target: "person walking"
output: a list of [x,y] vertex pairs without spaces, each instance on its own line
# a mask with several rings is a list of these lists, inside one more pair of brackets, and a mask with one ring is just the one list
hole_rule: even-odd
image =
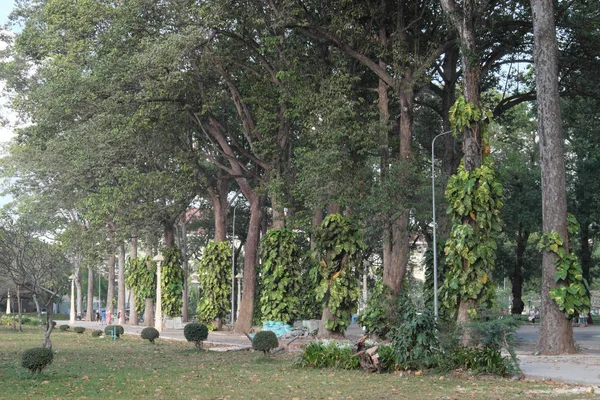
[[103,310],[101,315],[102,321],[102,325],[105,325],[106,323],[106,311]]

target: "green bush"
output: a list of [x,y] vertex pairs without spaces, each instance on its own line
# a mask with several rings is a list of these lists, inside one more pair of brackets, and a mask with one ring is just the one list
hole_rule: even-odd
[[65,325],[60,325],[59,328],[61,331],[67,331],[70,327],[69,325],[63,324]]
[[77,334],[81,334],[85,332],[86,328],[84,327],[80,327],[78,326],[73,328],[74,332],[79,333]]
[[184,331],[184,336],[188,342],[193,342],[198,350],[202,348],[202,342],[207,339],[208,335],[208,329],[205,324],[197,323],[190,323],[185,326]]
[[300,357],[297,364],[302,367],[325,368],[337,368],[349,370],[360,368],[360,362],[358,357],[352,357],[355,352],[350,344],[336,341],[325,341],[318,340],[309,343]]
[[123,326],[119,325],[109,325],[105,327],[104,331],[105,335],[110,336],[108,335],[112,336],[113,334],[113,329],[116,328],[116,336],[119,337],[124,334],[124,330]]
[[252,341],[252,347],[254,350],[263,351],[265,354],[271,350],[279,346],[278,340],[274,332],[270,331],[259,331],[254,337]]
[[34,348],[26,350],[22,355],[21,363],[22,367],[29,369],[33,373],[40,373],[44,368],[52,363],[53,359],[53,353],[51,349],[45,348]]
[[153,327],[145,327],[141,332],[141,338],[150,341],[150,343],[155,343],[155,339],[159,338],[159,331]]
[[102,336],[103,332],[102,330],[92,330],[91,334],[93,338],[94,337],[98,337]]

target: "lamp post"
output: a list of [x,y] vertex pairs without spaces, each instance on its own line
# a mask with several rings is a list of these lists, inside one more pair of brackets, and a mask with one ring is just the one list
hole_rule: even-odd
[[[234,307],[235,293],[235,221],[236,211],[238,204],[236,203],[233,210],[232,233],[232,252],[231,283],[232,287],[231,296],[231,324],[233,325],[235,321]],[[238,301],[238,308],[239,306],[239,299]]]
[[162,303],[161,296],[162,298],[161,281],[161,264],[164,258],[161,254],[159,254],[153,258],[157,265],[156,275],[157,277],[157,286],[156,293],[157,297],[156,299],[155,320],[155,329],[160,332],[162,332]]
[[434,278],[434,315],[437,320],[438,317],[438,282],[437,253],[436,230],[436,215],[435,192],[435,182],[434,159],[434,148],[435,140],[439,137],[447,134],[453,131],[446,131],[434,137],[432,141],[431,150],[431,164],[432,186],[432,202],[433,236],[433,254],[434,268],[433,272]]
[[75,277],[73,274],[68,277],[71,281],[71,294],[70,315],[70,319],[69,323],[71,324],[75,324],[75,311],[74,286],[74,281]]

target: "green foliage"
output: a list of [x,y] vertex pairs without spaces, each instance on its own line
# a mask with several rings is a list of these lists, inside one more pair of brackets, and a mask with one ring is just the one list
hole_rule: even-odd
[[226,317],[230,310],[231,302],[231,248],[229,242],[218,242],[210,241],[202,253],[202,256],[199,267],[199,282],[202,289],[202,296],[199,301],[198,306],[198,317],[201,322],[208,324],[217,319],[222,319]]
[[145,306],[145,301],[147,298],[154,299],[156,298],[156,265],[152,260],[152,256],[146,256],[144,257],[138,257],[132,260],[128,258],[125,272],[126,276],[125,281],[127,286],[133,289],[136,301],[136,313],[141,315],[143,313]]
[[[2,315],[0,318],[0,324],[12,325],[16,325],[18,322],[18,314],[11,314],[9,315]],[[21,318],[21,325],[27,325],[36,326],[40,325],[40,321],[37,318],[24,315]]]
[[462,132],[470,128],[473,123],[480,122],[486,117],[490,117],[490,115],[483,113],[481,109],[473,104],[474,103],[467,102],[464,96],[459,96],[449,111],[449,117],[451,124],[451,128],[455,136],[458,132]]
[[33,348],[24,351],[22,355],[21,362],[22,367],[29,369],[33,373],[41,373],[44,368],[52,363],[53,359],[53,353],[51,349],[47,348]]
[[270,229],[262,240],[261,257],[262,261],[260,301],[262,318],[264,320],[283,321],[289,324],[298,315],[300,283],[299,269],[300,265],[300,252],[296,242],[296,235],[290,229],[276,230]]
[[496,256],[496,237],[501,229],[500,212],[502,205],[502,187],[497,181],[493,170],[490,165],[484,165],[468,173],[461,165],[457,174],[451,177],[446,190],[446,197],[449,203],[448,212],[452,217],[453,226],[450,237],[445,244],[446,263],[448,268],[445,279],[441,289],[442,293],[441,300],[448,309],[453,310],[458,303],[459,298],[463,300],[474,299],[478,301],[489,301],[493,295],[493,286],[489,278],[493,269]]
[[449,353],[438,358],[440,362],[436,369],[441,372],[447,372],[457,369],[470,370],[477,374],[490,374],[502,376],[511,376],[515,371],[514,365],[508,356],[502,356],[500,350],[492,347],[473,348],[465,347],[456,347]]
[[316,253],[320,262],[319,275],[320,281],[316,291],[317,300],[322,301],[328,306],[335,319],[325,321],[326,329],[336,332],[344,332],[350,322],[351,313],[355,310],[360,293],[359,283],[357,275],[358,271],[362,269],[362,252],[366,247],[360,237],[360,232],[350,220],[339,214],[330,214],[324,220],[320,227],[315,231],[315,239],[317,244]]
[[394,300],[397,304],[390,304],[395,312],[392,322],[394,324],[388,336],[391,340],[396,354],[396,362],[399,368],[408,369],[414,369],[429,368],[435,365],[435,355],[440,351],[440,346],[437,328],[434,317],[431,312],[427,311],[419,314],[408,297],[403,290],[398,299]]
[[260,332],[256,333],[252,341],[252,349],[259,351],[263,351],[265,354],[271,350],[278,347],[279,343],[277,338],[274,332],[265,330]]
[[149,340],[151,344],[156,342],[154,341],[159,338],[160,335],[158,330],[153,327],[146,327],[141,331],[140,335],[142,339]]
[[297,361],[297,365],[301,367],[326,368],[335,368],[351,370],[360,368],[360,361],[358,357],[352,357],[354,353],[353,346],[347,343],[337,341],[317,340],[309,343],[304,350],[302,354]]
[[387,311],[390,305],[390,301],[388,296],[384,295],[384,286],[378,283],[373,292],[366,308],[361,311],[358,317],[358,324],[364,327],[366,333],[376,335],[380,338],[385,338],[391,328],[391,324],[388,317],[389,315]]
[[116,337],[119,337],[124,334],[124,330],[123,326],[119,325],[109,325],[104,328],[104,334],[108,336],[112,336],[113,334],[113,330],[116,329]]
[[60,325],[59,328],[61,331],[67,331],[70,327],[69,325],[65,324],[62,325]]
[[190,323],[184,326],[184,336],[188,342],[193,342],[198,350],[202,348],[202,342],[207,339],[208,335],[208,329],[205,324],[195,323]]
[[[590,300],[587,289],[587,282],[583,277],[582,267],[576,255],[568,252],[565,248],[563,238],[555,231],[543,234],[537,246],[538,250],[551,252],[556,255],[555,263],[556,269],[554,276],[554,280],[559,285],[548,292],[549,296],[558,306],[560,311],[564,313],[567,318],[577,317],[582,312],[589,312],[590,306]],[[576,228],[573,222],[573,217],[571,216],[570,232],[574,232]]]
[[93,337],[98,337],[102,336],[103,332],[102,330],[92,330],[91,335]]
[[81,334],[85,332],[86,328],[85,327],[81,327],[77,326],[79,327],[75,327],[74,326],[73,331],[79,334]]
[[180,316],[181,315],[184,274],[182,267],[182,254],[177,246],[168,249],[164,249],[162,252],[164,259],[161,265],[161,272],[162,308],[165,315],[172,317]]

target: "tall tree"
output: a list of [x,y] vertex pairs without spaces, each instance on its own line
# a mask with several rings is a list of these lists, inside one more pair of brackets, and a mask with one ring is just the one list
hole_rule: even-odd
[[[565,251],[568,252],[567,211],[563,136],[558,83],[558,50],[554,14],[554,2],[550,0],[531,0],[534,36],[534,59],[536,74],[538,125],[542,178],[542,200],[543,232],[549,234],[555,231],[562,238]],[[557,354],[572,353],[576,351],[573,338],[572,326],[568,318],[560,311],[558,306],[550,297],[549,292],[562,283],[554,280],[557,254],[546,250],[543,252],[542,269],[542,299],[541,312],[543,316],[538,337],[538,350],[543,354]]]

